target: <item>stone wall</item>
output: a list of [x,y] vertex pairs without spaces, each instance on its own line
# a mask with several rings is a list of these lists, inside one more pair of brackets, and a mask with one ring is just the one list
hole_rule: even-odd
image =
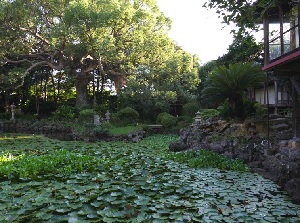
[[171,143],[169,147],[171,151],[180,151],[189,149],[193,150],[206,149],[211,150],[224,155],[230,158],[240,159],[250,167],[252,171],[258,173],[267,178],[275,182],[288,192],[295,202],[300,203],[300,152],[299,143],[292,140],[292,129],[290,120],[282,117],[275,116],[267,120],[248,120],[242,123],[238,123],[221,120],[203,122],[199,123],[195,123],[188,128],[182,129],[180,133],[180,141]]

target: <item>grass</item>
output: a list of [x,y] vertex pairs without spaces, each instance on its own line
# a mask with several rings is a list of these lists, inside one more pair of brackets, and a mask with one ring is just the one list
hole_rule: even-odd
[[140,126],[133,126],[117,127],[113,126],[108,129],[109,130],[109,134],[113,135],[117,135],[128,134],[128,133],[142,129],[142,127]]

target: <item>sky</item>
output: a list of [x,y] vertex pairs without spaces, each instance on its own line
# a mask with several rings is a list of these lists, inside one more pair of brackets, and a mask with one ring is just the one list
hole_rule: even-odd
[[226,53],[229,46],[233,40],[233,35],[229,33],[233,26],[229,26],[225,27],[221,22],[221,20],[215,12],[202,7],[202,5],[208,0],[157,0],[157,3],[161,11],[172,20],[172,28],[169,35],[174,41],[186,51],[199,57],[201,64],[214,60]]

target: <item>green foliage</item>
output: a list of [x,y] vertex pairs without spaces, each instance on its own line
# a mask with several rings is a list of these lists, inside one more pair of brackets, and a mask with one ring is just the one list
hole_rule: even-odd
[[201,119],[204,121],[210,118],[212,118],[219,115],[221,113],[216,109],[201,109],[200,111],[201,115]]
[[252,63],[245,63],[243,64],[239,63],[237,64],[233,64],[229,65],[229,68],[222,66],[215,68],[209,75],[206,81],[204,90],[203,91],[203,97],[207,96],[210,99],[214,99],[224,101],[224,99],[228,98],[230,99],[234,97],[238,94],[243,94],[244,91],[251,87],[259,86],[264,79],[264,75],[262,71],[260,66]]
[[161,113],[157,116],[156,121],[157,124],[161,124],[162,120],[164,116],[169,116],[170,114],[166,112],[162,112],[164,113]]
[[186,116],[179,116],[177,120],[177,123],[178,129],[184,128],[190,126],[194,121],[194,117]]
[[84,109],[80,111],[79,114],[79,121],[82,123],[93,123],[94,119],[95,111],[92,109]]
[[112,118],[112,122],[116,125],[119,126],[123,126],[133,124],[137,124],[139,120],[139,114],[136,110],[132,109],[134,108],[126,107],[117,112],[118,113],[113,114]]
[[46,177],[51,174],[61,174],[65,175],[66,174],[86,172],[88,171],[91,172],[98,170],[99,166],[106,165],[104,159],[97,159],[91,156],[85,155],[79,155],[63,149],[52,152],[52,154],[38,155],[21,155],[16,157],[12,157],[8,159],[5,157],[9,157],[9,154],[3,154],[0,158],[0,175],[5,178],[13,179],[14,178],[30,178],[34,179]]
[[252,100],[246,99],[244,99],[243,104],[244,104],[244,108],[245,116],[248,117],[252,116],[252,117],[256,115],[256,104],[258,104],[258,102]]
[[99,104],[95,106],[94,107],[94,111],[98,114],[102,114],[102,116],[105,116],[105,113],[109,110],[109,106],[108,102],[104,104]]
[[238,33],[244,33],[248,31],[259,30],[258,24],[261,24],[263,17],[264,13],[269,9],[276,6],[278,4],[278,0],[262,0],[258,1],[246,0],[236,0],[232,1],[220,0],[211,0],[205,2],[203,6],[210,9],[215,9],[216,11],[223,20],[223,23],[228,24],[233,23],[239,28]]
[[[234,37],[232,44],[228,47],[228,52],[220,57],[216,60],[208,62],[199,68],[199,77],[201,81],[198,86],[199,93],[202,92],[205,87],[205,81],[213,70],[215,70],[217,67],[224,66],[228,67],[230,64],[241,63],[249,62],[254,61],[257,63],[262,64],[261,51],[262,53],[262,44],[257,44],[256,39],[251,35],[247,33],[236,33]],[[200,97],[199,100],[202,107],[207,107],[208,103],[205,101],[205,97]]]
[[226,118],[230,118],[234,116],[233,113],[232,109],[229,104],[229,100],[228,99],[224,101],[217,109],[219,112],[220,116],[223,116],[221,117],[228,119]]
[[[150,69],[160,65],[174,57],[181,55],[179,66],[186,63],[186,67],[190,67],[192,55],[183,55],[168,36],[167,31],[170,27],[171,21],[160,12],[155,1],[144,0],[140,1],[104,1],[100,2],[92,0],[78,1],[40,1],[30,4],[24,0],[6,1],[0,4],[0,20],[2,25],[0,29],[0,60],[2,65],[9,61],[19,61],[12,63],[8,63],[11,74],[14,69],[22,67],[21,71],[13,72],[11,88],[22,82],[23,75],[46,70],[51,74],[51,68],[59,72],[49,78],[53,78],[51,89],[52,94],[58,93],[60,97],[68,91],[76,86],[76,106],[80,108],[88,104],[89,93],[87,87],[91,80],[91,76],[97,72],[101,66],[101,80],[103,85],[108,86],[108,75],[116,82],[119,76],[113,74],[135,74],[138,67],[149,66]],[[184,74],[188,78],[187,72],[196,73],[186,68]],[[9,75],[3,75],[6,81]],[[1,71],[0,79],[3,77]],[[56,58],[50,61],[49,58]],[[29,85],[34,86],[35,82]],[[5,74],[10,72],[5,70]],[[49,81],[45,78],[45,82]],[[60,88],[64,85],[64,89]]]
[[[254,117],[261,118],[266,116],[267,114],[267,108],[263,105],[255,101],[247,100],[249,99],[244,99],[243,104],[245,117]],[[234,117],[234,112],[231,107],[229,103],[229,100],[225,100],[223,104],[220,105],[217,109],[217,110],[222,117],[225,118],[230,118]]]
[[219,102],[223,102],[228,99],[229,105],[232,112],[232,117],[240,118],[244,118],[244,114],[243,97],[244,93],[248,88],[252,87],[259,86],[264,79],[264,75],[259,65],[251,63],[239,63],[237,64],[231,64],[228,68],[224,66],[218,67],[216,68],[210,73],[205,82],[205,86],[202,92],[202,97],[206,99],[207,102],[212,101],[215,103]]
[[7,112],[3,113],[0,113],[0,120],[9,120],[11,118],[11,114],[9,113],[5,113]]
[[249,171],[249,167],[246,166],[242,161],[229,159],[224,156],[208,150],[200,150],[198,151],[189,151],[177,153],[168,153],[167,157],[177,162],[186,163],[191,167],[194,168],[206,168],[210,167],[217,168],[223,170],[245,171]]
[[203,109],[201,110],[200,111],[202,120],[206,120],[210,118],[212,118],[221,114],[220,113],[217,109]]
[[126,86],[122,91],[119,99],[121,107],[130,106],[139,112],[141,118],[146,121],[147,120],[151,122],[155,121],[156,116],[160,113],[169,111],[171,105],[175,103],[178,99],[182,104],[189,100],[197,89],[197,84],[199,83],[198,72],[198,65],[197,58],[177,48],[174,48],[174,53],[169,53],[165,62],[152,67],[148,65],[138,67],[137,74],[128,76]]
[[195,114],[198,110],[199,112],[199,103],[195,101],[191,102],[189,102],[183,105],[183,115],[193,117],[195,117]]
[[239,33],[234,36],[234,38],[233,43],[229,46],[228,51],[227,53],[217,59],[217,64],[222,65],[229,66],[229,64],[238,63],[242,63],[252,61],[259,62],[260,64],[264,63],[262,61],[261,53],[263,50],[263,44],[257,44],[255,37],[251,35],[245,33],[241,34]]
[[164,116],[161,122],[162,126],[165,128],[170,128],[175,127],[177,122],[177,118],[171,115],[167,116]]
[[162,113],[157,116],[157,121],[156,121],[157,123],[162,125],[164,127],[162,128],[168,129],[166,128],[171,128],[175,127],[177,122],[177,118],[168,113]]
[[56,120],[65,120],[69,121],[74,120],[77,115],[77,111],[75,107],[74,106],[64,105],[60,105],[57,110],[53,113],[53,119]]
[[109,134],[116,135],[128,134],[128,133],[139,130],[143,127],[141,126],[126,126],[122,127],[113,127],[109,128]]
[[109,135],[109,131],[108,128],[104,127],[106,126],[99,125],[101,126],[97,126],[92,128],[92,132],[96,137],[102,139],[100,138],[104,138]]
[[255,103],[254,108],[255,106],[255,115],[258,117],[263,118],[261,117],[266,117],[268,113],[268,108],[262,104],[258,103]]
[[[41,136],[6,134],[1,134],[0,150],[5,154],[10,153],[15,157],[21,154],[30,161],[39,162],[34,159],[39,156],[53,172],[45,169],[45,175],[38,169],[38,179],[0,179],[0,222],[113,222],[236,222],[241,221],[250,223],[267,221],[271,223],[283,222],[290,223],[298,222],[300,214],[300,205],[293,204],[275,183],[256,174],[222,170],[210,168],[191,168],[185,163],[175,162],[167,158],[169,143],[179,138],[173,135],[157,135],[148,137],[137,143],[115,142],[87,143],[79,141],[65,141],[51,140]],[[60,163],[57,163],[58,170],[52,169],[47,157],[56,160],[55,154],[62,158]],[[77,162],[84,164],[81,169]]]

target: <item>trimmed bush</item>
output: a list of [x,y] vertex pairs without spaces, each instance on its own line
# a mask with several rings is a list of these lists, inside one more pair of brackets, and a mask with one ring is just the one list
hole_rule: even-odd
[[165,112],[161,113],[157,116],[156,121],[157,124],[161,124],[163,117],[166,116],[171,115],[168,113]]
[[139,119],[139,113],[135,110],[129,107],[125,107],[127,108],[122,109],[116,113],[112,115],[112,120],[116,125],[121,126],[127,125],[134,124],[138,123]]
[[162,113],[158,115],[157,119],[157,123],[162,125],[165,128],[171,128],[175,126],[176,126],[177,120],[177,118],[167,113]]

